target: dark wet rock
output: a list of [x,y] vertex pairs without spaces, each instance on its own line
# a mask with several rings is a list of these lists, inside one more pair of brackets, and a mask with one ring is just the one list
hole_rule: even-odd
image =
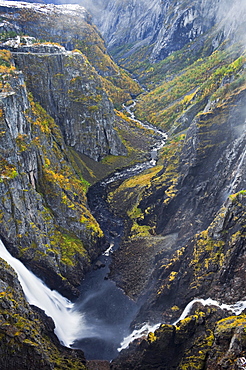
[[113,230],[109,231],[109,234],[114,237],[117,237],[118,235],[116,231],[111,231]]
[[214,332],[217,321],[221,319],[226,315],[225,312],[214,307],[204,307],[198,304],[193,309],[189,316],[175,325],[170,325],[164,324],[153,333],[149,334],[147,340],[145,339],[138,345],[130,345],[129,349],[123,350],[117,359],[112,362],[111,369],[125,369],[124,365],[129,369],[152,369],[156,368],[164,370],[175,369],[197,368],[202,369],[205,365],[207,356],[213,344],[214,338]]
[[109,370],[110,368],[110,363],[108,361],[96,360],[86,361],[86,365],[88,368],[88,370]]
[[94,264],[94,269],[99,269],[105,267],[105,264],[99,260],[95,262],[97,263]]
[[[221,210],[207,229],[198,234],[187,247],[180,250],[174,254],[172,259],[166,262],[164,260],[157,274],[158,278],[156,288],[149,298],[146,306],[142,308],[139,316],[142,320],[153,312],[157,313],[159,311],[159,319],[162,315],[164,321],[169,321],[170,307],[174,307],[183,309],[194,297],[212,297],[218,301],[232,304],[243,299],[246,295],[244,280],[245,256],[245,249],[244,226],[246,214],[245,209],[245,196],[244,191],[233,196]],[[171,317],[175,314],[172,312]]]

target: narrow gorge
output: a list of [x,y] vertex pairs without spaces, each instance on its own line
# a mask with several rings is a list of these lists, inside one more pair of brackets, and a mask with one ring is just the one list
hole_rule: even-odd
[[246,369],[246,299],[245,278],[246,156],[246,84],[245,23],[246,7],[244,1],[210,0],[154,0],[151,4],[146,0],[111,1],[81,0],[79,4],[56,1],[52,4],[0,0],[0,260],[0,368],[4,370],[40,369],[183,370]]

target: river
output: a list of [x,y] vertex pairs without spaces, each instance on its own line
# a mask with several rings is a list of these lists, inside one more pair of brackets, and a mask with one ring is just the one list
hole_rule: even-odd
[[[73,304],[56,292],[49,289],[19,261],[12,257],[0,240],[0,256],[8,262],[16,271],[28,302],[45,310],[46,314],[52,317],[56,325],[55,332],[63,345],[70,347],[83,349],[87,359],[113,360],[118,354],[118,350],[126,348],[131,341],[156,329],[160,324],[152,325],[145,323],[139,328],[131,329],[131,324],[140,309],[139,305],[128,297],[114,282],[108,279],[109,268],[112,254],[119,246],[124,230],[124,224],[123,220],[115,216],[110,210],[104,198],[108,185],[117,180],[121,180],[131,177],[156,164],[158,150],[164,143],[167,135],[155,128],[161,135],[160,141],[150,151],[150,160],[136,165],[130,168],[119,171],[91,187],[88,193],[88,203],[91,210],[104,232],[110,247],[99,257],[95,264],[96,269],[92,269],[86,276],[80,287],[81,297]],[[174,324],[188,315],[194,302],[199,302],[205,305],[219,306],[223,309],[229,310],[236,314],[240,314],[246,307],[246,301],[240,301],[233,305],[221,304],[209,298],[207,300],[201,299],[195,299],[189,303],[178,320]],[[137,121],[131,110],[132,106],[127,108],[132,119]],[[150,125],[148,128],[154,129]]]
[[108,185],[115,181],[123,180],[135,175],[156,164],[158,150],[164,145],[167,135],[160,130],[149,125],[136,120],[132,111],[134,104],[126,108],[131,117],[131,119],[154,131],[155,135],[159,134],[160,139],[150,151],[150,159],[143,163],[139,163],[131,167],[116,172],[107,178],[91,187],[88,192],[88,203],[91,211],[103,230],[108,243],[109,247],[95,262],[94,269],[87,273],[80,287],[81,295],[76,302],[72,303],[55,291],[51,291],[44,283],[33,274],[19,261],[11,256],[0,239],[0,256],[8,262],[16,271],[25,295],[28,302],[37,306],[44,310],[48,316],[52,317],[55,323],[55,332],[61,343],[65,346],[83,350],[87,359],[111,360],[117,356],[119,347],[124,347],[137,335],[141,335],[157,328],[144,323],[142,328],[138,328],[132,332],[131,325],[140,308],[137,302],[132,300],[108,278],[109,269],[112,253],[119,248],[124,231],[124,221],[116,216],[111,212],[105,199],[106,190]]
[[99,223],[104,233],[109,244],[110,248],[97,259],[96,264],[103,267],[95,269],[88,273],[80,288],[81,294],[79,298],[75,304],[74,309],[82,313],[86,325],[89,329],[83,333],[82,338],[74,342],[73,347],[82,349],[85,353],[86,359],[98,359],[111,360],[117,356],[118,350],[125,338],[131,334],[130,324],[134,320],[139,309],[139,305],[124,294],[123,290],[117,287],[115,283],[107,278],[111,261],[111,254],[120,247],[120,242],[124,232],[124,224],[123,220],[115,216],[110,210],[104,198],[106,192],[107,186],[115,181],[126,179],[154,166],[157,160],[158,151],[165,143],[167,136],[164,132],[149,124],[136,120],[132,109],[135,105],[135,101],[131,106],[125,108],[129,114],[131,119],[141,124],[146,128],[153,130],[155,134],[159,135],[160,139],[150,151],[150,159],[143,163],[139,163],[131,167],[116,172],[107,178],[91,187],[88,192],[88,204],[92,213]]

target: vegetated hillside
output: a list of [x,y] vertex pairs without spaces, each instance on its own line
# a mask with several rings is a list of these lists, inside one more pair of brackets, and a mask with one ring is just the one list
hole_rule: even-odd
[[9,246],[14,254],[21,259],[39,275],[43,277],[51,287],[62,291],[68,295],[73,295],[73,287],[79,284],[86,268],[88,268],[91,259],[99,253],[102,247],[102,231],[88,209],[86,203],[86,192],[89,184],[83,179],[77,169],[73,167],[72,158],[65,144],[60,128],[55,122],[38,103],[34,101],[32,96],[27,94],[22,73],[17,71],[11,61],[11,55],[10,51],[2,50],[1,55],[1,70],[2,74],[1,89],[1,207],[1,236]]
[[[142,120],[146,119],[169,132],[169,139],[163,149],[157,167],[122,183],[118,189],[109,192],[108,198],[114,208],[128,217],[129,235],[121,249],[115,255],[112,276],[132,297],[141,297],[143,289],[149,295],[137,318],[138,323],[152,318],[152,322],[171,322],[180,315],[186,304],[196,297],[215,298],[224,303],[234,303],[245,298],[243,271],[245,270],[245,170],[245,77],[245,42],[240,38],[242,23],[233,11],[234,23],[215,25],[210,31],[194,40],[158,63],[148,63],[131,64],[134,58],[127,61],[149,90],[138,99],[135,113]],[[192,368],[207,369],[233,368],[239,369],[245,356],[244,315],[237,321],[236,316],[227,321],[214,324],[207,317],[197,328],[190,326],[188,337],[184,335],[181,340],[175,333],[180,328],[170,327],[150,338],[138,347],[121,356],[114,366],[120,369],[127,365],[129,369],[146,369],[153,366],[163,369],[175,368],[182,369]],[[211,329],[212,337],[207,348],[203,351],[202,340],[206,341],[203,331],[207,325]],[[182,347],[182,359],[169,357],[178,342]],[[192,332],[197,338],[187,346],[186,340]],[[239,344],[236,349],[233,344],[236,337]],[[192,316],[187,322],[198,322]],[[221,340],[225,335],[227,339],[222,344]],[[201,353],[196,353],[196,344]],[[246,10],[242,3],[242,11]]]
[[[154,235],[159,236],[173,235],[173,247],[177,249],[184,245],[195,233],[206,229],[229,195],[243,189],[245,185],[244,163],[245,155],[245,111],[244,107],[245,95],[245,66],[244,45],[240,48],[231,46],[221,51],[216,51],[206,58],[201,58],[189,67],[180,71],[164,86],[149,93],[140,100],[137,107],[154,104],[154,113],[167,104],[166,114],[160,115],[161,126],[169,130],[169,139],[160,154],[159,165],[150,171],[122,183],[119,188],[109,194],[109,199],[113,206],[131,219],[129,234],[131,238],[152,238],[155,244]],[[162,103],[154,99],[158,94],[163,95]],[[163,242],[163,254],[165,249],[165,242]],[[122,204],[122,198],[127,200]],[[207,79],[203,80],[206,72]]]
[[25,35],[32,36],[42,41],[50,41],[59,43],[68,50],[72,50],[77,49],[86,55],[88,59],[102,77],[103,83],[106,89],[116,104],[120,107],[121,103],[131,98],[130,94],[138,94],[141,90],[138,84],[130,78],[128,74],[117,66],[110,57],[107,52],[104,41],[94,25],[92,24],[90,15],[84,8],[76,4],[54,5],[52,4],[46,5],[6,1],[0,4],[0,14],[3,21],[1,25],[1,32],[14,32],[20,35]]
[[[8,50],[1,50],[1,189],[1,236],[14,254],[47,282],[51,287],[61,291],[68,296],[78,293],[75,288],[80,282],[91,262],[102,250],[104,242],[102,232],[87,207],[86,194],[89,184],[85,179],[91,181],[104,176],[118,164],[125,165],[143,156],[146,150],[141,142],[135,145],[133,141],[124,139],[133,129],[139,136],[142,130],[132,126],[124,115],[116,114],[103,86],[103,81],[86,57],[79,50],[69,51],[58,44],[37,41],[34,37],[27,34],[23,35],[22,29],[37,31],[37,24],[45,30],[45,37],[63,34],[64,29],[57,31],[54,20],[59,21],[66,18],[65,28],[67,32],[64,37],[77,39],[74,28],[68,28],[82,22],[85,33],[89,27],[86,10],[78,6],[71,8],[71,14],[68,7],[61,7],[24,4],[13,6],[8,1],[5,6],[1,4],[2,17],[6,18],[1,25],[1,47]],[[105,163],[95,164],[101,158],[105,158]],[[144,141],[148,146],[152,134]],[[125,142],[126,146],[122,143],[116,128]],[[69,15],[77,15],[72,22]],[[94,174],[94,169],[99,170],[100,174]]]
[[[215,298],[231,304],[245,298],[244,274],[245,268],[245,101],[245,46],[238,36],[242,22],[215,24],[223,14],[215,12],[228,2],[195,1],[178,3],[169,1],[163,14],[163,2],[145,3],[131,2],[127,10],[136,10],[136,16],[152,6],[160,30],[165,15],[166,29],[131,50],[132,57],[122,61],[150,90],[140,97],[136,107],[136,114],[169,131],[169,139],[162,151],[157,166],[136,177],[126,180],[116,189],[109,190],[108,199],[114,209],[126,219],[128,235],[119,251],[115,254],[111,275],[131,297],[145,299],[136,321],[167,322],[157,332],[122,354],[110,367],[117,369],[222,369],[242,369],[246,358],[245,329],[245,315],[236,316],[231,312],[214,307],[205,308],[200,304],[194,307],[187,318],[176,325],[168,325],[179,317],[186,304],[196,297]],[[3,149],[1,175],[1,235],[11,251],[41,276],[46,276],[47,282],[69,296],[76,293],[75,289],[91,259],[102,250],[102,231],[86,207],[85,192],[88,185],[82,175],[82,168],[87,178],[93,179],[93,170],[103,170],[101,164],[87,158],[88,167],[84,171],[85,156],[66,146],[76,144],[76,149],[88,154],[79,147],[80,143],[62,121],[62,107],[69,123],[73,129],[78,109],[88,125],[90,134],[98,118],[104,120],[106,115],[111,123],[113,111],[96,72],[91,66],[96,56],[95,68],[103,77],[108,89],[114,92],[118,79],[111,85],[116,68],[102,51],[97,58],[96,48],[102,49],[100,36],[89,27],[88,38],[93,40],[92,45],[81,45],[75,41],[86,39],[88,21],[84,17],[81,26],[84,35],[77,34],[77,28],[68,20],[68,9],[52,6],[40,8],[14,6],[10,4],[1,7],[4,46],[11,49],[17,65],[23,68],[27,84],[34,96],[28,95],[22,74],[16,70],[8,51],[1,51],[2,92],[1,143]],[[136,147],[142,150],[150,143],[148,138],[141,141],[141,130],[119,112],[114,117],[115,125],[133,159],[139,158]],[[30,45],[27,35],[36,36],[38,32],[48,38],[49,44]],[[101,140],[96,159],[110,153]],[[107,168],[115,166],[115,157],[107,156],[102,160]],[[10,332],[6,328],[9,322],[4,327],[3,337],[15,348]],[[110,127],[119,154],[124,154],[124,148]],[[43,86],[50,84],[44,97],[40,86],[35,87],[38,75]],[[116,162],[122,166],[131,161],[120,155]],[[50,69],[46,75],[39,65],[40,61]],[[88,60],[78,51],[70,51],[76,47],[87,53]],[[128,86],[123,99],[128,99],[128,92],[137,93]],[[67,29],[72,26],[76,35],[74,40]],[[68,95],[68,106],[64,105],[63,91]],[[61,42],[69,51],[49,42]],[[37,103],[39,99],[53,118]],[[54,18],[64,22],[55,27]],[[139,138],[134,148],[135,135]],[[71,12],[79,11],[77,5]],[[5,310],[5,300],[0,309]],[[120,58],[119,49],[114,51]],[[25,69],[27,61],[31,68]],[[113,4],[121,7],[118,1]],[[152,30],[152,25],[145,28]]]
[[[68,297],[76,297],[79,293],[77,287],[90,265],[90,261],[101,252],[103,245],[103,234],[98,224],[87,208],[86,193],[89,184],[82,178],[78,169],[73,167],[73,161],[64,141],[60,128],[41,106],[27,92],[22,73],[17,70],[12,62],[11,52],[3,49],[0,53],[1,91],[0,144],[1,148],[0,165],[0,233],[1,237],[13,254],[21,260],[52,288],[60,291]],[[26,302],[16,274],[5,262],[1,260],[0,326],[1,346],[1,354],[0,365],[1,369],[51,369],[55,367],[62,369],[85,369],[85,360],[83,354],[64,349],[59,343],[53,332],[54,324],[46,315],[34,312]]]

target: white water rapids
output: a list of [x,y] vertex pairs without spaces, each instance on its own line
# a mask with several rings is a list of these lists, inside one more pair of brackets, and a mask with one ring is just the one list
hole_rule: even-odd
[[73,304],[69,300],[65,298],[56,291],[51,290],[38,278],[23,265],[20,261],[11,256],[0,239],[0,257],[4,259],[15,270],[27,300],[31,304],[43,309],[48,316],[53,318],[55,325],[55,332],[60,341],[63,345],[68,347],[77,339],[83,325],[83,318],[80,313],[73,311]]
[[152,148],[150,153],[151,157],[151,161],[149,162],[153,165],[152,166],[156,164],[158,153],[158,152],[164,145],[168,137],[168,135],[157,127],[150,124],[151,123],[145,122],[145,123],[137,119],[136,118],[134,113],[132,110],[135,106],[136,105],[136,101],[134,101],[131,105],[127,106],[123,103],[123,107],[127,112],[130,116],[130,119],[135,122],[139,124],[146,129],[154,131],[156,134],[160,135],[161,139],[157,141],[157,142]]
[[101,182],[102,185],[107,185],[115,181],[120,179],[124,179],[130,177],[130,175],[134,176],[156,165],[158,157],[158,151],[165,145],[168,135],[163,131],[147,122],[145,123],[135,118],[135,113],[131,110],[135,107],[136,103],[135,100],[131,105],[127,106],[123,103],[123,107],[129,115],[131,120],[137,123],[146,129],[151,130],[161,138],[155,144],[150,151],[150,160],[140,163],[138,163],[133,166],[122,171],[118,171],[114,172],[113,176],[112,176]]

